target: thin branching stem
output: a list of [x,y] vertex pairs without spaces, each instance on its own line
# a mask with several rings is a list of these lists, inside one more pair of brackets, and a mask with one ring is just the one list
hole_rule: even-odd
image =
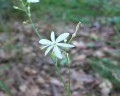
[[42,37],[39,33],[34,24],[30,16],[29,15],[29,19],[35,32],[40,39],[42,39]]
[[[68,87],[67,85],[69,93],[70,94],[71,93],[70,90],[70,62],[68,54],[66,50],[66,47],[64,52],[65,54],[65,58],[67,59],[68,69]],[[66,43],[66,42],[65,41],[65,43]]]
[[[27,15],[29,18],[31,25],[32,23],[32,29],[33,27],[34,31],[39,38],[42,39],[42,37],[39,33],[35,26],[35,25],[31,17],[31,14],[30,9],[27,9],[22,0],[21,1]],[[58,75],[64,86],[65,91],[66,89],[67,95],[68,96],[70,96],[70,93],[67,87],[67,85],[66,85],[64,80],[63,79],[59,69],[57,66],[57,61],[58,63],[57,57],[55,62],[50,54],[51,59],[53,62],[54,66],[57,71]],[[29,6],[30,8],[30,5]]]
[[[28,10],[26,7],[23,1],[24,0],[21,0],[23,8],[24,8],[25,12],[27,15],[29,19],[33,29],[34,29],[34,31],[39,38],[40,39],[42,39],[42,37],[35,26],[35,24],[34,24],[32,19],[31,16],[30,8]],[[30,4],[29,5],[28,7],[30,7]]]
[[67,52],[67,56],[66,54],[67,58],[68,70],[68,76],[69,84],[68,86],[69,90],[69,94],[70,92],[70,63],[69,54]]

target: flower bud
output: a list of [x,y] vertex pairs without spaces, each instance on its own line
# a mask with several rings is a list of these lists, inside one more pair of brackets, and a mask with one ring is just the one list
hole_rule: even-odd
[[27,24],[27,22],[25,21],[23,21],[23,24]]
[[17,6],[13,6],[14,9],[19,9],[19,7]]
[[76,33],[75,32],[72,36],[73,38],[76,37]]
[[30,6],[28,6],[27,9],[30,10]]
[[66,44],[67,40],[67,39],[65,39],[64,41]]

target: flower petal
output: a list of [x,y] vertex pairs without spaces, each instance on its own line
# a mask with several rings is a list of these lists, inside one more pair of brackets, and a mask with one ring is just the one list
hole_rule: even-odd
[[54,43],[55,39],[55,35],[53,31],[51,33],[51,39]]
[[54,54],[55,52],[56,57],[59,57],[57,58],[62,59],[62,55],[60,50],[56,45],[53,50]]
[[41,47],[40,46],[41,50],[42,50],[48,47],[49,46],[51,45],[46,45]]
[[70,44],[61,43],[57,43],[57,45],[63,47],[67,47],[71,48],[72,47],[76,47]]
[[47,55],[49,51],[53,48],[53,45],[49,46],[45,52],[45,55]]
[[40,1],[38,0],[27,0],[27,2],[31,3],[35,3]]
[[56,42],[59,42],[65,39],[69,36],[69,33],[64,33],[59,36],[58,37],[56,40]]
[[46,45],[53,43],[52,42],[46,39],[42,39],[38,42],[41,44]]

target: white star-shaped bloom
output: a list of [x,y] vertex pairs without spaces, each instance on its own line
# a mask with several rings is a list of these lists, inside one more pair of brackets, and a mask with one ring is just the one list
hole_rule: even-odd
[[36,3],[40,1],[38,0],[27,0],[27,2],[32,3]]
[[75,47],[73,45],[64,43],[59,43],[62,41],[66,39],[69,35],[69,33],[64,33],[57,37],[56,41],[55,39],[55,35],[54,32],[51,32],[51,36],[49,37],[51,37],[51,41],[47,39],[42,39],[38,42],[44,46],[42,47],[43,49],[46,48],[48,49],[45,51],[45,55],[47,55],[50,51],[51,50],[53,49],[53,52],[56,54],[54,55],[60,59],[62,59],[62,56],[59,46],[61,47],[70,48]]

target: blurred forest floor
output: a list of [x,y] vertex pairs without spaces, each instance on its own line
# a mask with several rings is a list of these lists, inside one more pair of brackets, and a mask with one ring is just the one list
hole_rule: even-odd
[[[91,3],[85,0],[87,2],[80,3],[83,9],[79,11],[80,7],[75,7],[79,5],[80,0],[75,0],[76,2],[71,1],[69,6],[63,2],[55,3],[55,0],[51,0],[51,2],[44,0],[41,4],[45,4],[43,8],[43,5],[38,11],[34,4],[32,11],[36,10],[36,13],[32,14],[34,22],[40,33],[49,38],[50,32],[53,31],[58,35],[64,32],[68,32],[72,35],[74,33],[76,24],[80,21],[82,22],[82,26],[78,30],[76,38],[71,43],[77,47],[70,50],[68,50],[70,54],[71,58],[71,96],[120,96],[120,91],[119,93],[120,85],[120,53],[120,49],[119,51],[120,45],[120,27],[119,29],[120,21],[120,17],[116,14],[120,14],[118,10],[118,6],[112,8],[111,4],[114,4],[114,2],[107,3],[102,7],[94,4],[99,4],[98,0],[92,0],[95,1]],[[39,39],[34,33],[29,23],[25,24],[21,21],[27,20],[25,16],[21,15],[20,16],[21,12],[12,9],[11,13],[10,15],[8,11],[3,13],[0,18],[2,22],[0,22],[0,49],[1,47],[0,54],[0,80],[2,80],[10,90],[14,96],[66,96],[64,91],[63,86],[57,75],[51,60],[46,56],[44,56],[44,52],[40,49],[40,44],[38,43]],[[63,76],[67,83],[68,70],[65,64],[66,60],[62,60],[58,65]],[[9,96],[3,91],[0,87],[0,96]],[[59,4],[65,7],[67,11],[63,14],[64,10]],[[90,11],[89,7],[95,10]],[[100,9],[98,13],[96,9]],[[51,4],[50,8],[47,6]],[[99,14],[104,14],[103,16]],[[104,2],[101,3],[104,4]],[[55,7],[58,6],[58,8]]]

